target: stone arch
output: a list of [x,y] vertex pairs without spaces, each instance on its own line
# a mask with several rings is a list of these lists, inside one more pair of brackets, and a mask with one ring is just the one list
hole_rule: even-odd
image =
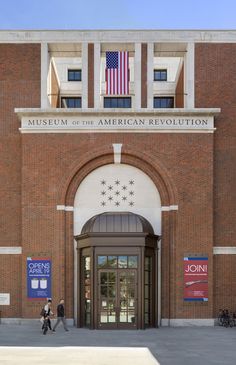
[[[121,162],[135,167],[141,170],[151,178],[156,186],[160,194],[162,206],[178,205],[178,196],[176,187],[169,173],[165,167],[156,156],[154,157],[147,153],[143,152],[142,153],[131,145],[124,145],[122,148],[122,153]],[[58,200],[58,204],[72,206],[77,189],[83,179],[93,170],[104,165],[114,163],[114,157],[112,145],[97,149],[84,155],[82,159],[78,162],[75,162],[69,166],[68,171],[61,183],[59,187]]]

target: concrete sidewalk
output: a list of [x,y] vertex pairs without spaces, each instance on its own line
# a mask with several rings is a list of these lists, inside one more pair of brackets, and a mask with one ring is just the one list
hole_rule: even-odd
[[0,346],[0,364],[19,365],[40,365],[44,364],[47,365],[51,364],[64,365],[66,364],[71,365],[118,365],[122,364],[129,365],[160,365],[152,355],[148,349],[144,348],[129,348],[97,347],[47,347],[43,349],[32,347],[34,348],[22,347],[7,347],[1,348]]
[[[70,332],[64,332],[63,327],[59,327],[55,334],[48,334],[45,336],[41,335],[40,324],[38,326],[10,325],[0,325],[0,346],[6,346],[10,348],[0,348],[0,363],[6,365],[15,365],[16,363],[6,360],[2,362],[6,353],[13,355],[13,349],[9,346],[20,347],[32,347],[32,349],[24,348],[19,350],[23,353],[22,358],[27,357],[32,351],[32,356],[35,353],[45,365],[60,364],[55,358],[50,360],[46,355],[48,349],[52,354],[52,347],[54,347],[54,353],[58,353],[58,358],[62,359],[62,354],[72,356],[71,361],[67,360],[62,363],[70,365],[73,364],[72,358],[77,359],[77,363],[81,365],[115,365],[123,363],[127,364],[144,365],[148,365],[148,361],[152,364],[154,360],[147,350],[147,348],[161,365],[197,365],[202,364],[213,365],[236,365],[236,327],[232,328],[214,327],[197,327],[148,329],[143,331],[115,331],[78,329],[70,326]],[[49,359],[45,362],[42,361],[44,354]],[[141,357],[149,355],[148,360]],[[18,357],[17,365],[21,365]],[[70,350],[65,348],[70,346]],[[90,361],[95,358],[95,362]],[[40,347],[44,347],[43,351]]]

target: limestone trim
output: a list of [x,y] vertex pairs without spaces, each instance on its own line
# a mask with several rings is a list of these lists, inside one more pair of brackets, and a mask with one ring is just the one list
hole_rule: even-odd
[[49,107],[49,102],[48,93],[49,95],[48,88],[48,81],[49,63],[48,44],[46,43],[41,43],[41,106],[42,108]]
[[147,54],[147,107],[150,109],[154,108],[153,107],[153,73],[154,65],[153,67],[154,48],[154,43],[150,43],[149,41],[148,45]]
[[163,327],[167,327],[167,326],[172,327],[176,327],[195,326],[214,326],[215,322],[216,321],[212,318],[197,319],[193,318],[187,319],[174,319],[164,318],[162,319],[161,320],[161,326]]
[[84,109],[88,108],[88,42],[87,44],[86,42],[82,44],[82,78],[83,82],[82,83],[82,108]]
[[161,30],[134,30],[130,29],[116,30],[105,30],[99,29],[101,30],[4,30],[0,31],[0,42],[5,43],[36,43],[47,42],[66,43],[70,42],[74,43],[93,42],[100,42],[101,40],[104,42],[157,42],[161,43],[168,42],[184,43],[188,42],[207,43],[236,43],[236,30],[208,30],[204,29],[192,30],[184,29],[186,30],[167,30],[169,29]]
[[121,162],[121,154],[122,144],[113,144],[114,158],[114,163],[116,164],[120,164]]
[[59,108],[51,109],[20,109],[16,108],[15,111],[21,121],[21,127],[18,129],[23,133],[86,133],[91,132],[98,133],[114,133],[119,132],[132,133],[136,132],[141,133],[212,133],[215,131],[214,125],[214,116],[220,114],[220,109],[161,109],[148,109],[144,111],[139,109],[127,110],[122,109],[92,110],[64,110]]
[[34,129],[30,130],[19,128],[20,133],[23,134],[44,134],[53,133],[58,134],[63,133],[68,133],[72,134],[77,133],[126,133],[182,133],[205,134],[212,134],[215,132],[216,128],[209,129],[203,130],[184,130],[186,129],[178,130],[170,130],[166,129],[162,130],[144,130],[134,129],[130,130],[118,129],[107,130],[89,129],[84,130],[74,129],[50,130],[44,129],[38,130]]
[[[11,325],[38,325],[39,320],[38,319],[28,318],[17,318],[10,317],[6,318],[1,318],[1,322],[2,324]],[[72,326],[74,326],[74,318],[67,318],[66,321],[67,321],[67,325]]]
[[135,57],[134,64],[135,82],[135,98],[134,102],[135,104],[135,108],[138,109],[141,107],[141,43],[136,43],[135,46]]
[[22,254],[22,247],[0,247],[0,255],[5,254],[3,255],[8,254]]
[[171,205],[169,206],[163,206],[161,207],[161,211],[177,211],[178,209],[178,205]]
[[232,255],[236,254],[236,247],[213,247],[213,254],[216,255],[230,255],[228,254]]
[[101,44],[98,42],[97,41],[94,45],[94,107],[98,109],[100,108],[100,76],[101,78],[100,72],[101,54]]
[[135,116],[143,115],[148,116],[171,116],[175,115],[182,116],[217,116],[221,112],[221,108],[175,108],[167,109],[163,108],[159,109],[153,108],[145,108],[145,110],[140,108],[125,109],[125,108],[114,109],[104,108],[100,109],[96,108],[90,109],[73,109],[51,108],[15,108],[14,110],[20,120],[23,117],[34,117],[39,116],[43,117],[50,116],[76,116],[82,115],[99,116],[99,117],[111,115],[118,116],[116,115],[122,116],[133,115],[135,112]]
[[57,206],[57,210],[62,211],[74,211],[74,207],[72,206],[58,205]]
[[194,108],[195,100],[194,92],[195,86],[195,72],[194,63],[195,47],[193,41],[192,43],[188,43],[187,47],[187,51],[184,58],[184,103],[185,107],[190,108]]

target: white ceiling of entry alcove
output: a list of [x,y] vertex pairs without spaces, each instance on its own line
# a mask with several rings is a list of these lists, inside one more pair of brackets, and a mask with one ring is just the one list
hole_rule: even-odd
[[84,224],[94,215],[110,211],[129,211],[143,216],[150,222],[153,227],[155,234],[161,234],[161,203],[159,193],[150,177],[140,170],[132,166],[124,164],[109,164],[96,169],[89,174],[82,182],[79,187],[76,194],[74,204],[74,234],[79,235]]

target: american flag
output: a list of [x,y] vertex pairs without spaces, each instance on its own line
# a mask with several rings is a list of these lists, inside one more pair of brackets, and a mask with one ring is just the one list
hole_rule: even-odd
[[106,95],[129,95],[129,55],[127,51],[117,52],[119,51],[106,52]]

